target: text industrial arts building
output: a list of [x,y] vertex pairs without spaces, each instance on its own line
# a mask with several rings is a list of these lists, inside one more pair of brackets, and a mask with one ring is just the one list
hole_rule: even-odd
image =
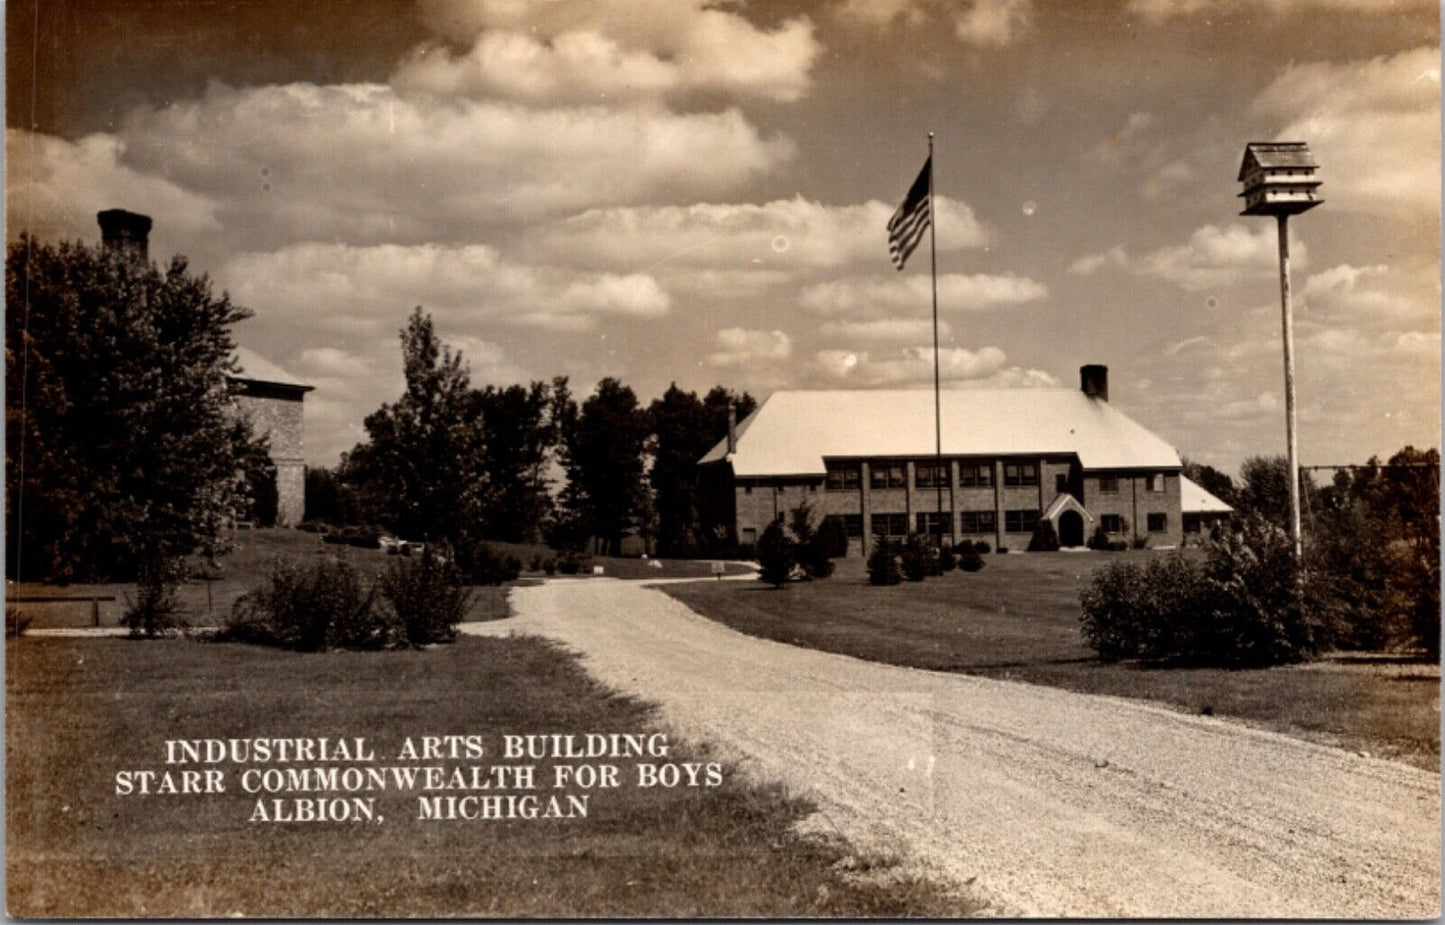
[[[1180,546],[1185,534],[1182,464],[1177,450],[1110,404],[1107,367],[1089,364],[1081,369],[1081,389],[969,389],[942,393],[942,465],[936,460],[933,397],[930,390],[778,391],[771,396],[700,461],[700,490],[705,524],[735,531],[739,544],[755,543],[767,525],[805,502],[821,516],[841,516],[849,537],[849,554],[867,554],[873,535],[900,539],[912,533],[978,541],[1017,551],[1025,550],[1040,520],[1050,520],[1063,547],[1082,547],[1099,527],[1115,542],[1146,538],[1152,547]],[[1229,508],[1190,482],[1189,491],[1226,512]]]

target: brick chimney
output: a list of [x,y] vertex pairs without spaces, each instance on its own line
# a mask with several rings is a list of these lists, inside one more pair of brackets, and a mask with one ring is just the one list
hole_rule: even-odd
[[729,455],[736,453],[737,449],[737,424],[736,405],[730,402],[728,408],[727,450]]
[[1080,367],[1081,389],[1085,395],[1107,402],[1109,398],[1108,375],[1108,367],[1104,365],[1091,364]]
[[148,260],[148,235],[153,222],[148,216],[121,209],[112,209],[97,213],[97,217],[102,233],[102,244],[106,249],[118,252],[132,259],[144,262]]

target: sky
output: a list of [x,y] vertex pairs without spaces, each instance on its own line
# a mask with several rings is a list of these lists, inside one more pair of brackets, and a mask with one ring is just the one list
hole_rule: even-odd
[[476,384],[567,377],[583,396],[605,375],[631,384],[645,404],[669,387],[733,389],[931,387],[933,372],[928,242],[897,272],[889,261],[885,224],[923,164],[934,131],[940,370],[945,388],[1077,386],[1080,364],[1109,365],[1111,402],[1194,459],[1234,472],[1246,456],[1284,452],[1284,405],[1276,228],[1273,219],[1240,217],[1236,173],[1248,140],[1306,140],[1318,159],[1324,204],[1291,222],[1301,463],[1356,463],[1407,445],[1440,445],[1440,11],[1427,0],[865,0],[717,2],[706,0],[206,0],[50,0],[7,5],[7,236],[98,240],[95,212],[117,206],[153,216],[152,259],[180,253],[255,315],[235,328],[236,339],[317,388],[306,399],[306,459],[327,466],[364,436],[363,417],[402,392],[397,332],[419,304],[466,359]]

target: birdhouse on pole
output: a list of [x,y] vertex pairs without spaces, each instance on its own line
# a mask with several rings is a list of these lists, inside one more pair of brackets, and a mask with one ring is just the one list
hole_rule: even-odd
[[1318,166],[1305,142],[1249,142],[1240,169],[1238,179],[1244,186],[1240,195],[1245,201],[1244,216],[1298,214],[1322,203],[1318,190],[1322,183],[1315,176]]

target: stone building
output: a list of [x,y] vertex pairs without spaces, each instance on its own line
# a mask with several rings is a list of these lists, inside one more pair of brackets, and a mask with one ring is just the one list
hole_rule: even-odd
[[1025,550],[1040,518],[1052,522],[1063,547],[1084,546],[1099,526],[1114,541],[1147,537],[1152,548],[1178,546],[1182,542],[1181,461],[1176,450],[1109,403],[1107,367],[1089,365],[1081,368],[1081,389],[971,389],[942,393],[942,467],[935,457],[934,397],[931,390],[781,391],[773,394],[699,462],[699,486],[704,526],[729,532],[742,544],[754,543],[767,525],[806,501],[820,516],[840,516],[849,537],[849,554],[867,554],[872,536],[932,535],[952,541],[979,540],[1015,551]]
[[248,418],[256,435],[266,435],[269,441],[269,455],[276,468],[277,507],[276,522],[280,527],[301,523],[305,509],[305,471],[303,451],[303,405],[305,393],[313,389],[247,348],[237,348],[234,355],[239,370],[231,376],[233,401],[239,412]]
[[[230,377],[234,405],[239,413],[249,417],[256,435],[268,435],[270,456],[276,468],[277,525],[299,524],[304,517],[305,493],[303,447],[303,405],[305,393],[313,389],[250,350],[239,347],[233,355],[239,370]],[[120,209],[111,209],[96,214],[102,233],[102,245],[140,262],[148,261],[148,237],[153,221],[147,216]]]

